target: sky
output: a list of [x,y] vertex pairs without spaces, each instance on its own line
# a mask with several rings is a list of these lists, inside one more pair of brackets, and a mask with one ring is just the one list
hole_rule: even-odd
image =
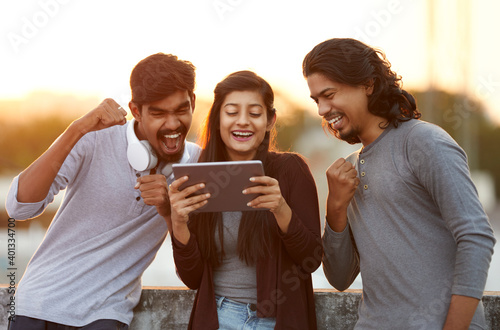
[[[211,99],[214,86],[227,75],[238,70],[252,70],[267,80],[275,91],[315,114],[316,107],[309,97],[309,91],[301,69],[302,59],[316,44],[334,37],[356,38],[385,52],[395,71],[403,77],[404,89],[423,90],[432,86],[452,92],[466,93],[471,98],[483,103],[492,119],[500,126],[500,66],[498,62],[500,50],[500,19],[500,0],[360,0],[356,1],[324,0],[293,1],[289,0],[140,0],[28,0],[16,1],[0,0],[0,118],[11,116],[29,118],[31,108],[41,111],[51,111],[41,105],[40,99],[28,96],[51,93],[64,99],[64,105],[75,103],[75,108],[110,97],[116,99],[125,109],[130,99],[129,77],[134,66],[145,57],[158,52],[171,53],[191,62],[197,67],[197,97]],[[1,107],[10,101],[23,103],[23,107],[15,107],[15,113],[6,113],[13,108]],[[489,289],[499,290],[497,283]],[[324,182],[318,181],[319,190]]]
[[[252,70],[269,81],[274,88],[311,111],[316,111],[300,68],[303,58],[316,44],[332,37],[349,37],[356,38],[384,51],[396,72],[403,77],[404,87],[410,89],[423,89],[431,85],[453,91],[464,91],[485,104],[490,115],[500,123],[500,67],[497,63],[500,44],[496,35],[500,29],[500,23],[496,16],[500,9],[500,3],[494,0],[460,1],[470,7],[459,9],[456,1],[396,0],[336,1],[313,0],[309,1],[219,0],[163,1],[31,0],[15,1],[0,0],[0,99],[21,99],[34,92],[40,91],[100,98],[112,97],[125,106],[130,98],[129,77],[134,65],[146,56],[158,52],[171,53],[191,62],[197,67],[197,96],[212,98],[213,87],[229,73],[244,69]],[[428,21],[430,11],[428,5],[431,1],[435,7],[433,25]]]

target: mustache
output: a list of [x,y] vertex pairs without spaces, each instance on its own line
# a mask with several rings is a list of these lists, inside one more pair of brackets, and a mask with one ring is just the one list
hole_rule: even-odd
[[168,129],[159,131],[158,134],[160,136],[169,135],[179,133],[181,133],[181,135],[186,135],[187,133],[187,129],[184,127],[182,126],[175,130],[172,130]]

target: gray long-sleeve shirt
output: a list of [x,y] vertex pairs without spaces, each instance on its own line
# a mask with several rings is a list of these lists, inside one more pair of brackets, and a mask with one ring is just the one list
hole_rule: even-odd
[[[444,324],[452,294],[481,298],[483,293],[495,240],[489,221],[479,201],[476,189],[471,181],[465,153],[445,131],[435,125],[416,120],[403,123],[397,128],[388,128],[372,143],[365,148],[350,155],[347,159],[355,164],[361,182],[348,208],[348,225],[342,233],[336,233],[326,224],[323,237],[324,251],[323,267],[327,278],[332,285],[341,290],[347,289],[360,271],[363,285],[363,298],[359,308],[359,318],[355,329],[441,329]],[[484,312],[480,303],[470,328],[485,326]],[[356,246],[351,240],[351,230]]]
[[[82,326],[98,319],[114,319],[130,325],[133,315],[133,309],[139,300],[141,292],[141,275],[153,260],[167,233],[166,221],[156,212],[156,207],[146,205],[140,195],[140,191],[134,188],[138,176],[147,175],[149,171],[137,172],[128,164],[127,151],[126,124],[87,134],[76,144],[64,162],[45,199],[37,203],[21,203],[17,201],[18,177],[14,179],[7,197],[6,207],[10,216],[18,220],[32,218],[42,213],[60,190],[66,188],[65,197],[42,242],[32,258],[16,290],[16,314],[74,326]],[[182,162],[196,162],[199,154],[199,147],[187,141]]]

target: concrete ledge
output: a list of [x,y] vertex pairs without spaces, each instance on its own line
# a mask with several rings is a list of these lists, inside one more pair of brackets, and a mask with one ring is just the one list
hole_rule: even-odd
[[[144,287],[140,301],[134,311],[135,315],[130,330],[161,330],[186,329],[189,319],[195,292],[181,287]],[[343,292],[339,292],[333,289],[316,289],[315,294],[318,324],[318,329],[352,329],[357,319],[357,309],[361,296],[361,290],[347,290]],[[483,302],[489,329],[500,329],[500,292],[485,292]],[[6,286],[0,286],[0,329],[7,329],[10,295]]]

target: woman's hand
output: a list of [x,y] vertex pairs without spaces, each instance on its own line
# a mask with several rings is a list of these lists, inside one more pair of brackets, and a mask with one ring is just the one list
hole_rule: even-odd
[[169,187],[169,194],[171,209],[172,233],[178,241],[185,245],[189,241],[190,235],[189,230],[187,225],[190,213],[198,209],[207,203],[207,199],[210,197],[210,193],[195,195],[191,195],[205,187],[203,183],[187,187],[182,190],[177,189],[189,179],[186,175],[174,181]]
[[250,177],[250,181],[261,185],[251,187],[243,190],[243,194],[260,194],[260,195],[247,204],[254,208],[267,208],[273,213],[282,232],[286,234],[291,218],[293,212],[283,197],[280,190],[279,183],[276,179],[266,176]]

